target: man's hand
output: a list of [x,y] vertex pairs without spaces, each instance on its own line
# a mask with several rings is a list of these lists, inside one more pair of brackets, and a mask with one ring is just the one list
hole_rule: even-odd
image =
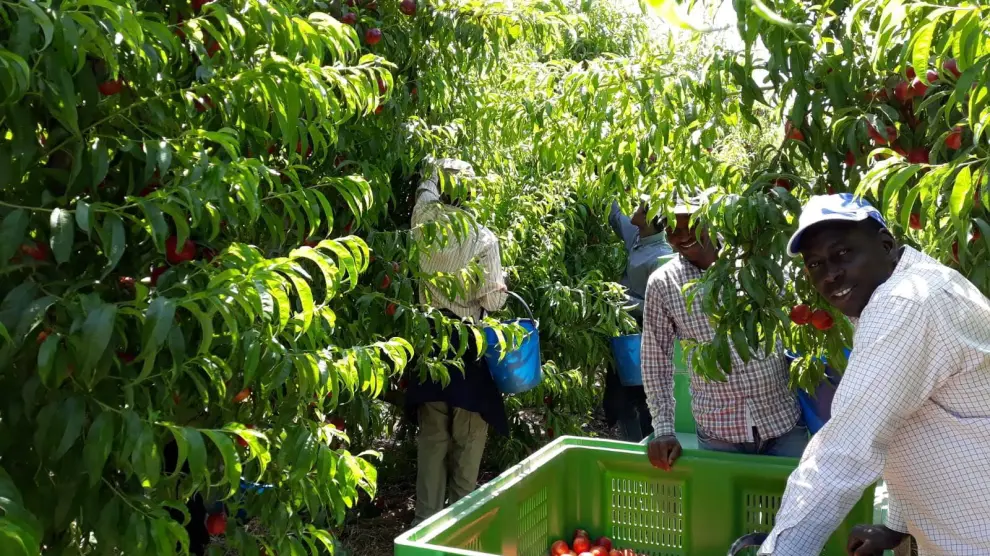
[[648,456],[651,463],[654,467],[668,471],[670,471],[674,463],[682,454],[682,448],[676,437],[672,435],[664,435],[656,438],[649,443],[648,448]]
[[901,544],[907,535],[890,529],[881,525],[859,525],[854,527],[850,533],[847,545],[847,553],[851,556],[881,556],[885,550],[892,550]]

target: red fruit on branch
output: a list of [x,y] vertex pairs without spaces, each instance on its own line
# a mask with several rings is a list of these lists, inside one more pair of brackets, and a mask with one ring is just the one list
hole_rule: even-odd
[[957,126],[946,137],[944,141],[947,148],[951,150],[957,150],[961,148],[962,144],[962,135],[963,131],[961,127]]
[[385,290],[388,289],[392,282],[391,277],[387,275],[385,275],[382,280],[380,287],[381,290]]
[[391,261],[391,268],[393,273],[398,273],[400,270],[400,266],[398,262],[393,261],[392,263]]
[[885,130],[886,134],[885,138],[872,124],[868,122],[867,125],[867,134],[877,145],[885,145],[894,141],[897,137],[897,130],[892,126],[886,126]]
[[123,363],[128,364],[135,360],[135,355],[127,353],[118,351],[116,354],[117,356]]
[[914,97],[915,93],[910,83],[906,81],[902,81],[895,86],[894,93],[895,98],[902,104],[906,104]]
[[957,79],[961,76],[961,72],[959,71],[957,61],[953,58],[949,58],[944,61],[942,66],[943,70],[953,75]]
[[914,230],[918,230],[922,229],[920,217],[919,213],[911,213],[909,221],[909,227]]
[[235,395],[232,399],[232,403],[236,404],[241,403],[251,396],[252,392],[252,388],[244,388]]
[[338,416],[331,419],[330,422],[331,425],[338,430],[343,431],[345,430],[345,422],[342,418]]
[[[298,155],[302,153],[302,142],[298,140],[295,151]],[[305,155],[307,158],[312,155],[313,149],[311,144],[307,145],[307,149]]]
[[936,83],[939,79],[939,75],[937,71],[933,69],[931,69],[926,72],[925,78],[928,84],[932,84]]
[[364,36],[366,44],[370,46],[374,46],[380,42],[382,38],[382,33],[380,29],[376,28],[371,28],[366,31]]
[[357,21],[357,17],[356,13],[352,12],[348,12],[342,16],[341,21],[343,23],[351,26],[355,25]]
[[905,71],[906,78],[909,80],[912,80],[916,78],[916,73],[914,68],[910,66],[908,66]]
[[181,248],[178,248],[176,235],[167,238],[165,243],[166,253],[166,260],[172,265],[176,265],[184,262],[194,260],[196,253],[196,246],[191,240],[186,239]]
[[386,315],[391,317],[395,315],[397,310],[397,306],[393,303],[389,303],[386,307]]
[[812,320],[812,309],[806,304],[800,304],[793,307],[790,313],[790,318],[792,322],[798,325],[806,325]]
[[162,274],[168,270],[168,266],[159,266],[151,270],[150,277],[150,286],[155,287],[159,278]]
[[845,164],[849,167],[853,167],[856,163],[856,156],[854,152],[850,150],[845,154]]
[[790,191],[792,187],[790,181],[784,178],[779,178],[774,181],[776,187],[782,188],[788,191]]
[[118,283],[121,287],[129,289],[134,287],[135,283],[135,278],[127,276],[122,276],[118,278]]
[[[245,448],[246,448],[250,445],[249,444],[246,439],[238,435],[235,439],[239,445]],[[248,424],[244,426],[249,429],[255,429],[254,425]]]
[[892,150],[903,158],[907,158],[908,157],[908,153],[907,152],[904,148],[899,145],[894,145],[896,146],[893,146]]
[[806,138],[800,128],[796,126],[788,120],[785,124],[785,137],[790,140],[802,141]]
[[49,331],[45,330],[41,330],[38,334],[36,338],[36,344],[40,345],[41,344],[47,339],[49,335]]
[[206,50],[209,57],[212,58],[221,50],[221,46],[216,40],[210,39],[206,44]]
[[916,147],[909,152],[907,158],[909,162],[917,164],[925,164],[929,162],[930,153],[928,149],[923,147]]
[[48,259],[50,251],[48,245],[44,243],[35,241],[36,242],[27,243],[20,246],[20,252],[25,255],[37,261],[44,261]]
[[220,513],[209,514],[206,520],[206,524],[207,532],[212,536],[217,536],[225,533],[227,525],[227,519],[225,514]]
[[834,323],[833,318],[830,313],[822,309],[818,309],[813,312],[811,319],[812,326],[821,331],[826,331],[832,328]]
[[212,101],[208,95],[204,95],[201,99],[196,99],[194,103],[197,112],[201,113],[207,110],[214,108]]
[[384,106],[382,105],[378,105],[374,111],[375,116],[376,115],[380,115],[383,112],[384,108]]
[[198,13],[206,4],[210,3],[215,0],[191,0],[191,6],[194,13]]
[[377,78],[377,83],[380,96],[381,95],[385,95],[387,91],[387,87],[385,83],[381,78]]
[[117,80],[107,81],[99,84],[98,89],[102,95],[107,96],[117,95],[123,88],[123,80],[118,78]]
[[416,15],[417,5],[415,0],[401,0],[399,7],[400,12],[405,15],[410,17]]

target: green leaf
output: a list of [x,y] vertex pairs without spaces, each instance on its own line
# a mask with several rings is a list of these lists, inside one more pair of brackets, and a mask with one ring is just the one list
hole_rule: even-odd
[[87,435],[83,455],[84,464],[89,477],[90,486],[94,487],[99,483],[103,473],[103,469],[108,459],[113,446],[115,427],[112,411],[104,411],[98,415],[91,425]]
[[60,264],[67,263],[73,246],[74,236],[74,220],[71,212],[57,208],[52,211],[50,218],[51,236],[50,241],[50,245],[56,261]]
[[0,223],[0,264],[5,264],[17,251],[24,241],[28,223],[28,215],[23,209],[15,209],[5,216],[1,225]]
[[65,422],[63,433],[57,448],[53,454],[53,459],[59,459],[73,446],[80,435],[85,421],[84,405],[80,398],[74,396],[69,398],[62,406],[59,410],[59,419]]
[[156,297],[150,304],[146,315],[142,335],[143,353],[148,354],[157,352],[164,342],[173,324],[176,309],[176,305],[172,300],[162,297]]
[[207,467],[207,453],[205,444],[202,435],[199,430],[187,427],[178,429],[188,444],[188,460],[191,476],[196,483],[202,485],[206,485],[210,483],[210,478],[209,471]]
[[761,0],[750,0],[751,3],[756,14],[766,21],[774,25],[775,25],[789,29],[796,27],[794,23],[784,18],[770,8]]
[[82,369],[87,371],[94,367],[108,346],[113,330],[117,307],[111,304],[102,304],[90,312],[85,321],[83,331],[83,362]]
[[107,271],[113,270],[119,262],[125,250],[126,244],[125,231],[122,220],[114,213],[110,213],[104,218],[103,225],[103,230],[109,233],[105,236],[101,236],[103,250],[108,260]]
[[42,382],[47,385],[54,385],[53,373],[57,350],[61,342],[61,336],[56,333],[51,333],[44,341],[39,349],[37,360],[38,372]]
[[915,33],[912,55],[912,62],[919,79],[925,79],[926,72],[929,66],[930,62],[931,49],[933,37],[938,20],[937,18],[925,25]]
[[216,445],[222,456],[224,468],[229,489],[227,497],[233,496],[237,493],[240,483],[240,478],[242,471],[240,459],[235,450],[234,445],[227,435],[217,431],[211,430],[203,430],[204,434]]
[[973,188],[972,175],[969,166],[963,166],[956,175],[950,198],[950,214],[954,224],[957,228],[961,226],[963,221],[963,214],[966,207],[970,204],[973,197]]
[[38,51],[42,51],[48,48],[52,41],[54,34],[54,24],[50,17],[42,10],[38,3],[32,0],[21,0],[20,4],[28,9],[36,23],[41,27],[44,34],[45,39]]

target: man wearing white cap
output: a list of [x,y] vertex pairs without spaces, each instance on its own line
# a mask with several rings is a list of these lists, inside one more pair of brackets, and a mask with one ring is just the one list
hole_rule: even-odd
[[887,526],[858,526],[849,538],[848,552],[857,556],[872,555],[897,546],[909,534],[915,538],[921,555],[990,554],[990,439],[990,302],[964,276],[909,246],[899,247],[875,207],[849,194],[813,197],[804,208],[788,247],[789,256],[801,255],[809,278],[820,294],[852,320],[856,327],[851,359],[833,401],[830,421],[812,438],[797,469],[791,475],[774,528],[759,554],[804,556],[817,553],[865,490],[882,476],[889,490],[890,502]]
[[[701,307],[701,296],[696,297],[691,309],[687,305],[682,288],[689,282],[698,279],[717,259],[718,249],[706,229],[690,225],[691,216],[701,205],[703,199],[697,198],[678,204],[674,210],[675,220],[665,225],[668,241],[678,256],[651,274],[646,290],[641,361],[645,391],[654,420],[655,438],[648,446],[649,459],[654,466],[668,471],[682,452],[674,431],[673,365],[672,358],[675,342],[685,338],[707,343],[713,340],[715,332]],[[788,387],[788,364],[780,348],[769,357],[757,356],[745,363],[731,347],[732,371],[725,382],[709,382],[691,373],[692,412],[696,421],[699,446],[704,449],[741,453],[798,457],[808,442],[808,430],[801,420],[796,396]]]

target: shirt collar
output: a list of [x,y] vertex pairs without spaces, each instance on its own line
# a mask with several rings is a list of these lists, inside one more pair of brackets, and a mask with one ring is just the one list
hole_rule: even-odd
[[644,238],[640,236],[633,248],[647,246],[659,243],[666,244],[666,241],[663,233],[657,233],[652,235]]

